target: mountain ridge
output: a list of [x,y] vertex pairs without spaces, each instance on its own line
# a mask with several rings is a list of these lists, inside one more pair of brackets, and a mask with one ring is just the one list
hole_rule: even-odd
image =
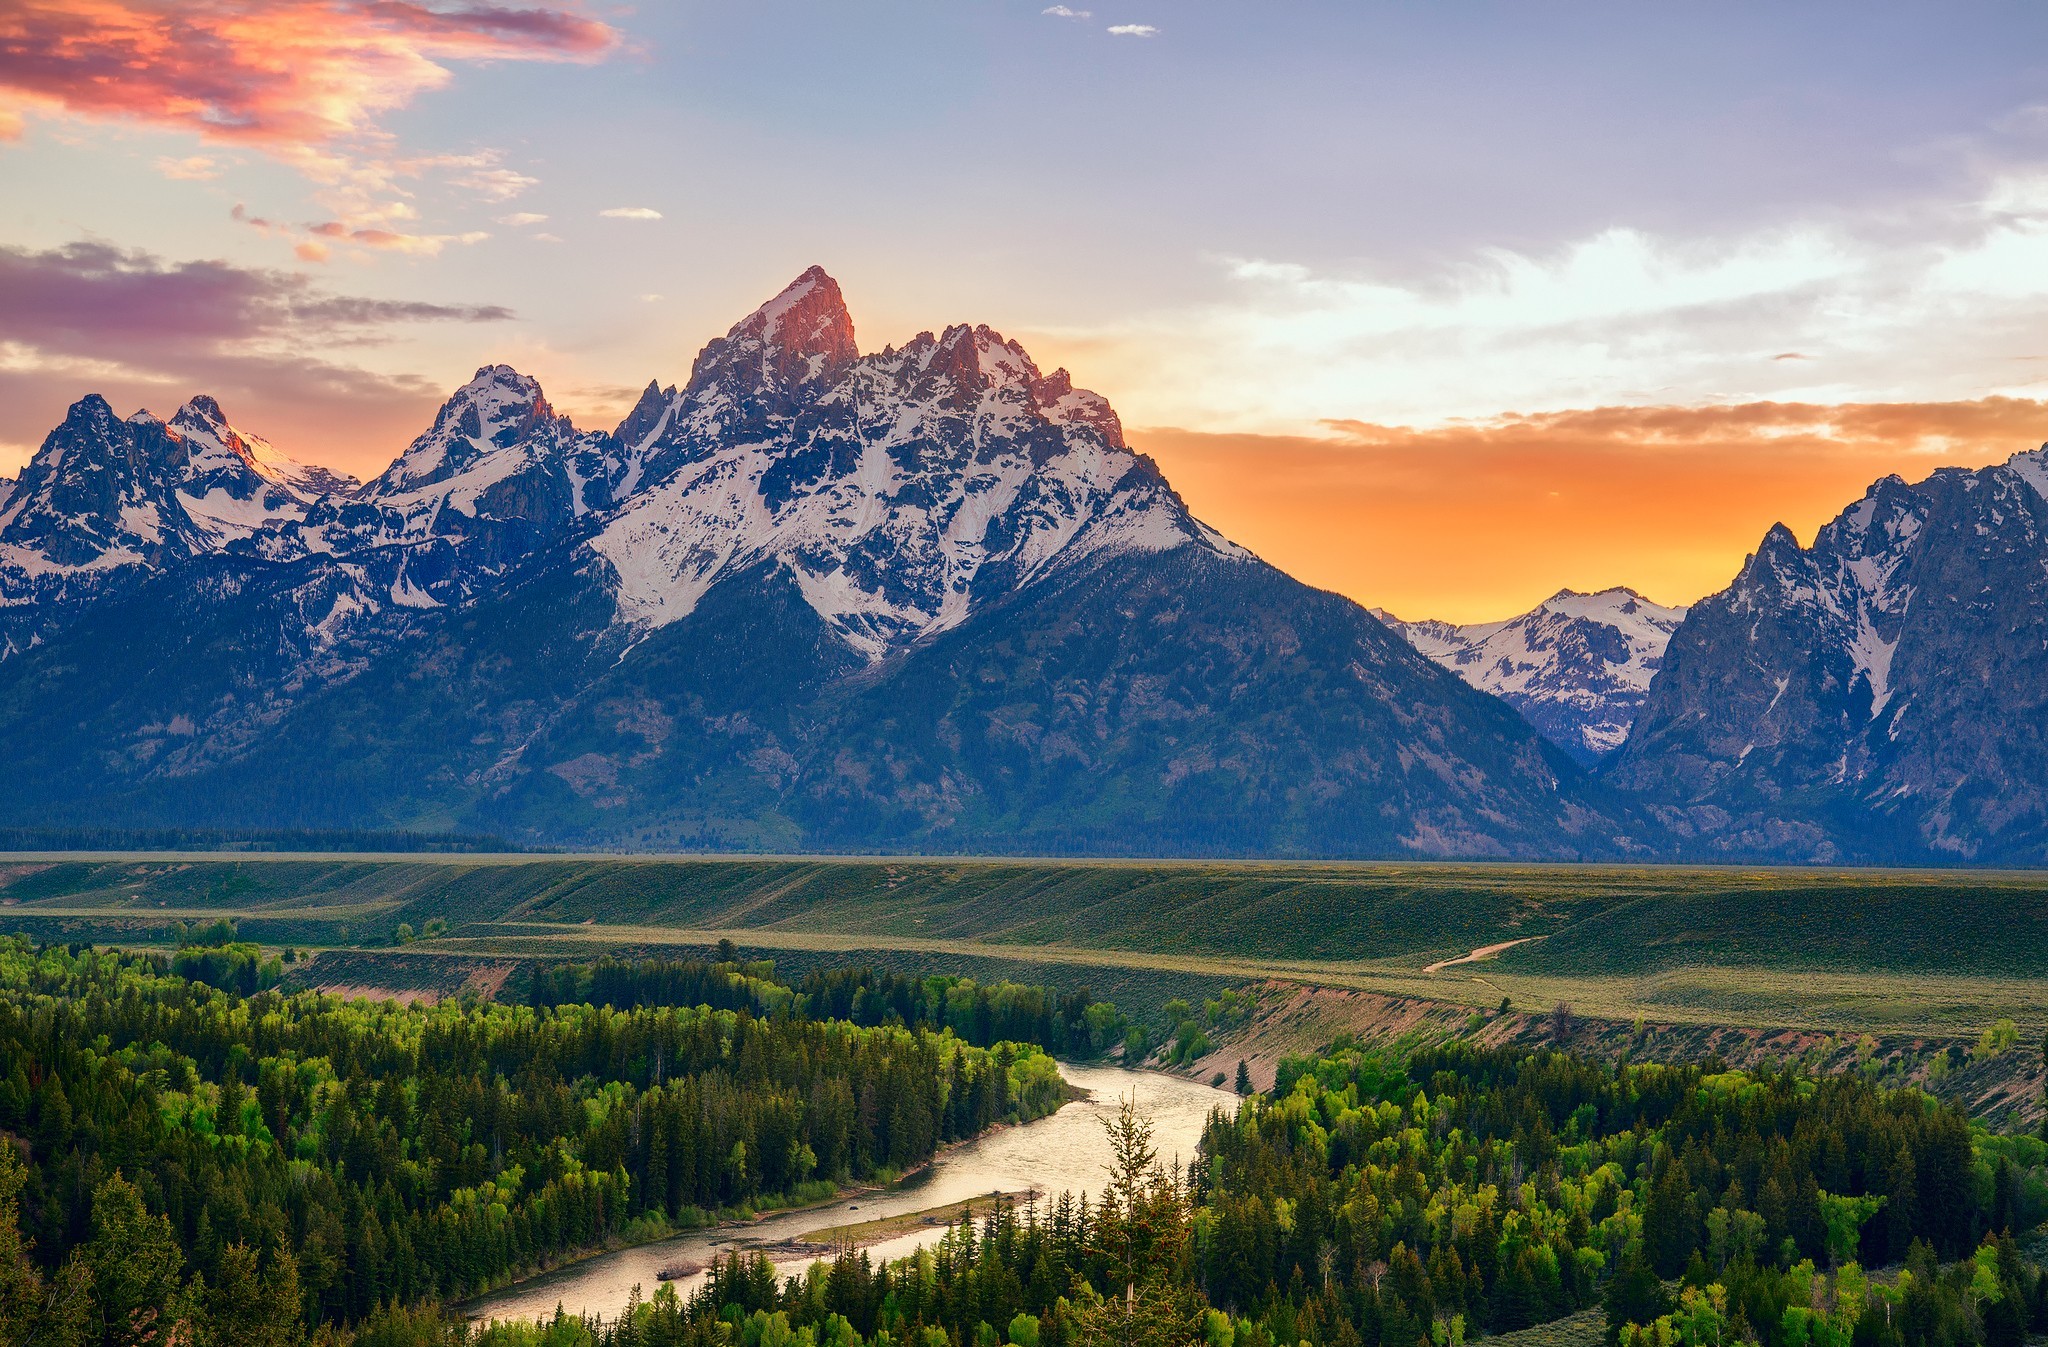
[[1646,801],[1687,844],[1708,855],[1766,849],[1793,860],[1822,861],[1837,857],[2033,864],[2048,862],[2048,746],[2041,731],[2048,693],[2048,445],[1984,469],[1941,468],[1917,484],[1887,475],[1802,545],[1782,524],[1772,526],[1728,588],[1694,606],[1669,647],[1666,666],[1608,777]]

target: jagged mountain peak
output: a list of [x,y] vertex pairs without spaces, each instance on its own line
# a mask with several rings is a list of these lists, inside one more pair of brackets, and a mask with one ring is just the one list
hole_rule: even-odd
[[1247,555],[1192,518],[1151,462],[1127,450],[1115,413],[1100,396],[1075,388],[1065,371],[1044,377],[1023,347],[985,325],[957,324],[871,356],[857,357],[837,284],[815,269],[707,348],[682,395],[647,391],[629,423],[660,419],[665,428],[645,453],[647,489],[623,495],[619,514],[591,544],[616,577],[619,622],[642,633],[683,619],[718,580],[763,565],[781,568],[836,633],[870,659],[961,623],[974,607],[1099,557],[1196,545],[1232,559]]
[[1106,398],[1090,390],[1077,388],[1067,370],[1062,367],[1038,380],[1033,390],[1034,397],[1048,418],[1057,422],[1084,425],[1094,430],[1112,445],[1120,449],[1128,447],[1119,416]]
[[1584,592],[1564,588],[1540,605],[1537,611],[1565,620],[1589,620],[1643,633],[1645,637],[1661,644],[1677,626],[1686,611],[1685,607],[1660,604],[1627,586],[1613,586],[1599,591]]
[[[89,425],[110,426],[123,420],[101,394],[94,392],[83,395],[68,407],[59,428]],[[132,419],[153,421],[157,420],[145,410],[139,410]]]
[[300,517],[334,480],[327,473],[295,464],[259,438],[235,431],[214,399],[202,396],[184,404],[169,423],[144,410],[120,419],[103,397],[93,393],[75,402],[29,463],[0,515],[0,607],[53,613],[75,598],[85,598],[191,556],[210,552]]
[[451,481],[493,463],[532,441],[562,441],[576,434],[572,425],[553,411],[537,380],[505,364],[484,365],[441,406],[430,429],[414,440],[387,469],[364,490],[365,497],[375,499],[405,495]]
[[250,499],[261,484],[280,488],[305,503],[322,496],[351,494],[361,486],[353,477],[292,459],[260,436],[239,429],[232,424],[217,399],[204,393],[187,400],[165,425],[186,451],[186,489],[203,497],[217,488],[240,500]]
[[454,391],[437,414],[436,430],[455,420],[475,416],[491,438],[501,438],[518,431],[535,420],[555,415],[537,379],[505,364],[493,364],[480,367],[471,379]]
[[765,344],[808,354],[824,354],[849,361],[858,356],[852,319],[839,285],[823,268],[815,264],[738,326],[734,333],[758,336]]
[[1880,478],[1801,547],[1783,526],[1774,527],[1728,589],[1695,605],[1630,740],[1612,770],[1617,785],[1645,792],[1711,847],[1739,851],[1763,844],[1793,859],[1823,861],[1848,855],[1976,858],[1995,848],[2041,848],[2048,837],[2048,799],[2037,727],[2048,676],[2048,566],[2048,457],[2031,450],[1984,469],[1942,468],[1913,484],[1896,475]]
[[674,385],[664,389],[657,380],[651,380],[634,405],[614,430],[613,437],[623,446],[634,448],[642,446],[659,433],[676,397],[677,391]]
[[226,427],[229,422],[218,400],[209,394],[200,393],[188,399],[173,416],[172,424],[185,423],[199,426]]
[[713,340],[698,357],[689,385],[691,393],[721,387],[728,395],[741,399],[780,394],[833,380],[859,358],[853,322],[838,283],[820,267],[814,266],[728,331],[725,337]]

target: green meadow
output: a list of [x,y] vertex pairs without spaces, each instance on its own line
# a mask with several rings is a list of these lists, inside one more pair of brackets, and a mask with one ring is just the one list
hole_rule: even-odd
[[[51,940],[152,944],[174,941],[178,925],[234,917],[246,939],[327,952],[323,974],[347,951],[386,977],[397,958],[430,983],[432,956],[488,961],[698,948],[727,939],[795,970],[847,961],[1041,981],[1144,1002],[1269,977],[1471,1005],[1570,1003],[1582,1014],[1677,1023],[1812,1027],[1837,1032],[1968,1034],[2005,1017],[2033,1029],[2048,1025],[2048,875],[1989,872],[1433,864],[995,861],[903,859],[168,855],[148,856],[13,855],[0,862],[0,928]],[[1521,942],[1493,957],[1425,972],[1429,965],[1509,941]]]

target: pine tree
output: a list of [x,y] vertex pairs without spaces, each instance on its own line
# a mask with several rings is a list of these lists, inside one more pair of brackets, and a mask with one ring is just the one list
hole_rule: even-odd
[[239,1242],[224,1248],[214,1285],[196,1277],[193,1289],[193,1347],[298,1347],[304,1336],[300,1321],[297,1265],[288,1252],[273,1256],[269,1268],[259,1274],[256,1251]]
[[90,1238],[83,1251],[84,1266],[90,1274],[93,1301],[105,1347],[148,1347],[173,1340],[173,1329],[184,1312],[183,1255],[175,1233],[166,1218],[148,1212],[136,1187],[117,1172],[94,1189]]
[[43,1299],[42,1277],[30,1259],[19,1225],[19,1194],[28,1174],[12,1146],[0,1142],[0,1347],[20,1347],[34,1330]]
[[1643,1219],[1643,1241],[1645,1252],[1658,1276],[1668,1279],[1682,1275],[1697,1245],[1692,1189],[1685,1165],[1676,1157],[1671,1157],[1654,1183]]

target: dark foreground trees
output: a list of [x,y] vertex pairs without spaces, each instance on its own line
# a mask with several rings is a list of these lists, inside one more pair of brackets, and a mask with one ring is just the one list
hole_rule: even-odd
[[[0,1345],[294,1347],[309,1334],[393,1347],[1446,1347],[1583,1313],[1604,1317],[1616,1347],[2016,1347],[2048,1325],[2048,1281],[2021,1248],[2048,1210],[2048,1149],[2038,1137],[1988,1136],[1947,1105],[1857,1079],[1588,1062],[1555,1052],[1480,1052],[1455,1043],[1397,1060],[1347,1048],[1282,1063],[1275,1092],[1213,1116],[1194,1165],[1161,1162],[1142,1116],[1121,1112],[1099,1195],[1000,1209],[895,1265],[852,1251],[785,1282],[762,1260],[733,1256],[688,1300],[665,1287],[617,1321],[468,1327],[442,1305],[556,1254],[914,1164],[944,1140],[1055,1107],[1061,1090],[1049,1058],[1013,1043],[982,1051],[949,1034],[814,1018],[806,1008],[908,987],[858,978],[789,998],[764,1019],[754,992],[736,1006],[389,1006],[264,991],[246,998],[174,976],[147,959],[12,946],[0,959]],[[682,973],[606,981],[606,998],[691,995]]]

